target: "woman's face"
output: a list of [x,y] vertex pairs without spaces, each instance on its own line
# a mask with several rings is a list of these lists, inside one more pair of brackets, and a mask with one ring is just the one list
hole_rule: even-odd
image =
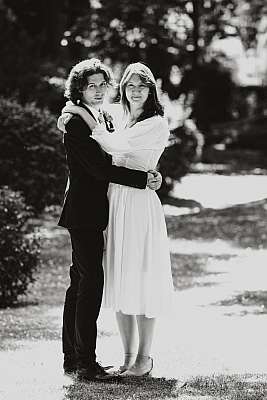
[[133,74],[130,78],[126,85],[125,89],[126,97],[131,106],[138,107],[143,107],[143,106],[147,99],[149,94],[149,88],[145,83],[141,81],[140,77],[136,74]]

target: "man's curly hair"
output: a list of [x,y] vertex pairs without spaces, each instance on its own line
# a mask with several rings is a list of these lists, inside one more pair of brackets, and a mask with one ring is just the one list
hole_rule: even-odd
[[70,100],[75,104],[79,104],[82,98],[82,92],[88,83],[87,79],[91,75],[101,73],[103,74],[104,78],[108,85],[112,85],[114,81],[113,74],[110,68],[103,64],[100,60],[95,58],[84,60],[76,64],[71,70],[66,82],[65,87],[65,91],[64,96]]

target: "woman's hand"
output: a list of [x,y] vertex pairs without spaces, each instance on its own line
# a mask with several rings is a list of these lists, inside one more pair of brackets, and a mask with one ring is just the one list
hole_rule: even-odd
[[74,115],[70,113],[63,113],[63,115],[62,113],[58,119],[57,124],[57,128],[64,133],[66,132],[65,126],[71,118]]
[[[68,113],[69,114],[75,114],[80,116],[87,124],[91,130],[93,130],[97,124],[93,117],[87,112],[84,108],[74,104],[70,101],[68,101],[65,106],[62,110],[62,114]],[[69,121],[67,121],[65,124],[68,122]]]
[[62,113],[68,113],[77,114],[81,116],[82,116],[82,111],[84,111],[82,107],[76,105],[70,101],[68,101],[64,107],[63,106]]

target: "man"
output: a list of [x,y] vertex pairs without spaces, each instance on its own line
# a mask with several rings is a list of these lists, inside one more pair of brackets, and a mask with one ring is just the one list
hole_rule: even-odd
[[[143,189],[148,185],[151,189],[158,189],[161,182],[161,176],[157,175],[156,171],[149,172],[137,171],[112,165],[112,160],[90,136],[90,131],[87,125],[79,116],[75,115],[67,122],[65,127],[64,142],[69,170],[68,186],[59,225],[68,229],[70,234],[72,249],[72,264],[70,268],[70,278],[71,282],[66,294],[63,317],[63,337],[64,369],[65,373],[77,372],[77,376],[82,379],[100,381],[110,381],[114,379],[101,365],[96,362],[96,354],[97,320],[101,306],[103,287],[103,270],[102,266],[103,244],[103,234],[108,222],[108,206],[107,191],[109,182],[130,186]],[[102,104],[108,87],[112,82],[112,74],[109,68],[96,59],[89,59],[81,62],[73,67],[67,80],[65,96],[73,102],[84,107],[97,122],[99,108]]]

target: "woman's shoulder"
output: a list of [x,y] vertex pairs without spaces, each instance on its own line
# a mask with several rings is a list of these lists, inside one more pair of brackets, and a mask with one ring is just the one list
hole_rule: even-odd
[[140,122],[141,125],[151,126],[151,129],[155,129],[156,128],[158,130],[169,131],[168,123],[166,118],[164,116],[156,115],[151,117],[150,117]]
[[122,118],[124,112],[123,109],[122,105],[119,103],[107,103],[104,108],[105,110],[106,111],[112,115],[112,117],[117,118]]
[[158,141],[166,146],[167,144],[170,133],[170,132],[167,119],[163,116],[158,115],[151,118],[154,118],[153,125],[153,135],[156,136]]

